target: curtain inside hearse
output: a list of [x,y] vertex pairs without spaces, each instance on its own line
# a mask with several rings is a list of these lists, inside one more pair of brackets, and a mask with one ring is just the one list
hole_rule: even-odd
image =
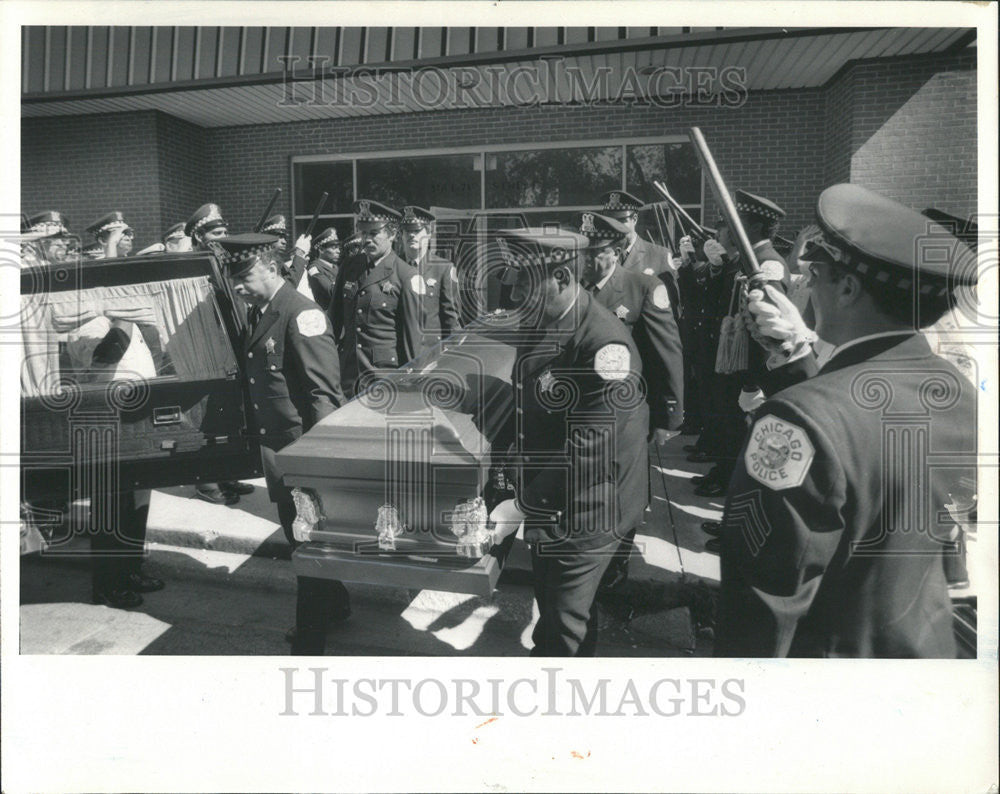
[[22,397],[39,397],[52,394],[69,382],[82,385],[99,380],[91,361],[94,350],[115,321],[133,322],[150,348],[156,376],[168,376],[187,381],[223,378],[236,370],[236,363],[223,331],[212,288],[207,276],[22,296],[22,332],[24,355],[21,377]]

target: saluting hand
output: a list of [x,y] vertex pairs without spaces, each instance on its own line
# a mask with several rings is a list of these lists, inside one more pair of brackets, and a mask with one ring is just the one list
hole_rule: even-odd
[[311,244],[312,236],[304,234],[298,237],[295,246],[296,253],[303,257],[307,257],[311,249]]

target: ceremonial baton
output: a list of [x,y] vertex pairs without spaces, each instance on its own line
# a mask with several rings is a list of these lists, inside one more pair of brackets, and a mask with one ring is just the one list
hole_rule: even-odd
[[668,517],[671,527],[675,545],[677,552],[682,579],[687,575],[683,564],[676,525],[666,481],[666,477],[663,470],[663,466],[658,444],[653,444],[656,452],[657,462],[664,493],[665,500],[667,505]]
[[255,233],[259,233],[264,226],[267,220],[270,216],[282,192],[282,188],[276,188],[267,206],[253,230]]
[[765,280],[760,271],[760,267],[738,213],[712,154],[699,128],[693,126],[689,131],[689,136],[704,169],[708,173],[709,183],[723,216],[733,233],[741,256],[740,260],[741,268],[750,280],[749,289],[763,289]]
[[672,196],[667,189],[664,183],[658,181],[654,181],[654,186],[661,194],[674,213],[681,220],[686,221],[692,232],[701,237],[707,238],[709,234],[705,227],[694,220]]
[[324,192],[321,197],[316,207],[309,223],[304,233],[307,236],[311,235],[314,228],[319,218],[321,212],[328,198],[328,192]]

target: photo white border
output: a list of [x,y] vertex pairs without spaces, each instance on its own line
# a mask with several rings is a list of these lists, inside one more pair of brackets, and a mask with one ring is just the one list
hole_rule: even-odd
[[[979,593],[979,659],[966,661],[822,661],[679,659],[598,659],[543,663],[587,681],[633,678],[640,690],[661,678],[743,679],[746,708],[738,717],[502,717],[483,726],[483,717],[390,717],[284,716],[284,667],[309,668],[310,661],[285,657],[36,657],[18,655],[19,554],[14,532],[19,482],[6,467],[0,484],[2,612],[2,787],[5,792],[38,791],[520,790],[986,792],[998,784],[997,581]],[[20,25],[112,22],[116,25],[394,25],[559,25],[571,19],[600,24],[767,26],[950,26],[978,28],[979,131],[978,152],[980,214],[997,217],[997,5],[952,2],[594,2],[546,3],[200,2],[0,3],[0,150],[4,159],[0,213],[19,211]],[[539,678],[538,659],[326,658],[311,665],[328,668],[330,678]],[[19,440],[7,418],[19,415],[18,346],[0,344],[0,452],[17,455]],[[980,406],[980,449],[997,451],[997,372],[994,352]],[[18,274],[1,268],[2,317],[18,311]],[[986,476],[980,499],[982,515],[997,520],[997,485]],[[996,534],[988,523],[979,532],[985,555],[997,560]]]

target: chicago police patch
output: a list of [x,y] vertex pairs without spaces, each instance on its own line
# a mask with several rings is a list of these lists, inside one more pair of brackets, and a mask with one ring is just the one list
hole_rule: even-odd
[[744,464],[749,475],[759,482],[774,490],[782,490],[799,486],[803,481],[815,454],[815,449],[803,429],[786,420],[767,414],[754,424],[744,457]]
[[669,296],[665,285],[660,284],[655,287],[653,294],[653,302],[656,307],[660,309],[666,309],[670,308]]
[[628,349],[624,344],[613,343],[602,346],[595,355],[595,370],[602,379],[609,380],[622,380],[628,376],[630,369],[630,354]]
[[321,335],[326,329],[326,322],[324,314],[318,309],[309,309],[300,313],[296,318],[296,322],[297,328],[300,334],[305,337],[311,337]]

